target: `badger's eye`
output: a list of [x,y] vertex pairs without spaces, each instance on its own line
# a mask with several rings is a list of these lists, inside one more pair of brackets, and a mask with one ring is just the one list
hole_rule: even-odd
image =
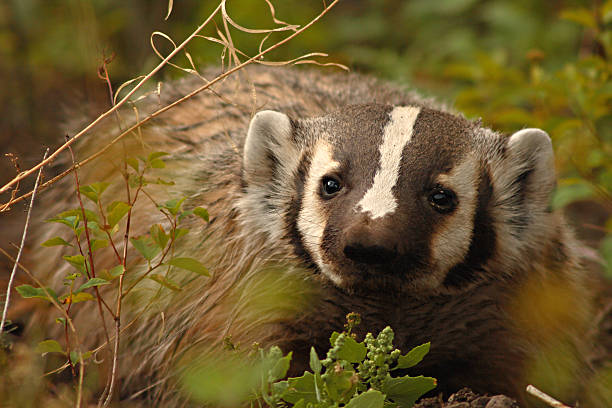
[[428,198],[429,202],[435,210],[441,213],[446,213],[450,212],[456,208],[457,202],[456,194],[452,191],[441,187],[435,187],[431,192]]
[[321,185],[322,196],[325,198],[330,198],[339,192],[342,188],[341,182],[336,178],[329,176],[327,176],[322,178],[322,187]]

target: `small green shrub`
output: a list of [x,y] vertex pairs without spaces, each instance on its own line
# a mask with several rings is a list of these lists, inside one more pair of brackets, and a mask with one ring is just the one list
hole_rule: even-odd
[[284,355],[278,346],[265,350],[256,347],[254,355],[247,359],[236,357],[235,346],[230,344],[229,356],[224,357],[214,356],[206,358],[204,362],[188,369],[183,381],[184,392],[199,402],[230,406],[250,400],[252,405],[265,403],[269,407],[281,407],[288,406],[309,408],[346,407],[356,408],[411,407],[420,396],[436,387],[435,378],[421,376],[413,377],[407,375],[393,377],[391,373],[417,365],[429,351],[430,343],[416,347],[404,355],[393,347],[394,331],[388,326],[375,337],[369,332],[360,343],[350,331],[359,321],[359,315],[350,313],[345,331],[332,333],[330,340],[331,346],[324,359],[320,359],[315,349],[311,347],[309,365],[311,371],[307,371],[301,376],[284,380],[291,364],[292,352]]

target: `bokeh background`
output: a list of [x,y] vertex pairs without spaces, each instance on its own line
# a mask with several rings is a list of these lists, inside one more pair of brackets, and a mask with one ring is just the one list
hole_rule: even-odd
[[[543,128],[553,137],[561,181],[551,204],[556,208],[565,207],[586,245],[585,254],[593,264],[612,276],[612,220],[612,80],[612,1],[480,0],[342,0],[326,17],[305,33],[274,53],[272,60],[290,59],[312,51],[327,52],[331,57],[322,60],[343,63],[351,69],[413,86],[424,94],[445,100],[470,117],[481,117],[486,125],[509,133],[526,126]],[[56,147],[64,140],[66,118],[95,116],[109,107],[108,88],[98,76],[98,69],[104,59],[113,58],[108,67],[113,87],[150,70],[160,61],[151,48],[150,36],[153,31],[162,31],[179,43],[215,8],[217,0],[175,2],[170,18],[165,20],[169,0],[6,0],[0,3],[0,182],[6,182],[17,172],[5,153],[15,153],[23,170],[39,161],[46,146]],[[264,0],[234,0],[227,2],[230,16],[245,27],[268,28],[274,25]],[[321,0],[275,0],[277,19],[302,25],[319,13],[325,3]],[[198,38],[187,47],[197,67],[220,63],[222,47]],[[16,206],[10,214],[0,217],[4,236],[21,224],[23,206]],[[235,45],[252,56],[261,37],[235,32]],[[186,74],[176,69],[165,69],[154,79],[164,81]],[[168,43],[158,37],[159,50],[169,51]],[[187,59],[182,55],[176,62],[187,66]],[[269,44],[282,35],[271,37]]]

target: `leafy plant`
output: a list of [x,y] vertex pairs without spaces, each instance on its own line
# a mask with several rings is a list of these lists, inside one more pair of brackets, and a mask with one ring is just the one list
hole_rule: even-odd
[[[226,405],[237,404],[236,400],[226,400],[227,396],[241,395],[273,407],[288,406],[310,408],[345,407],[356,408],[411,407],[420,396],[435,388],[436,380],[432,377],[401,375],[394,378],[391,374],[417,365],[429,351],[430,343],[416,347],[404,355],[393,347],[394,331],[387,326],[376,337],[369,332],[360,343],[350,331],[359,321],[358,315],[352,312],[348,317],[349,322],[344,332],[333,332],[330,338],[331,346],[324,359],[320,359],[313,346],[310,351],[309,365],[311,371],[307,371],[301,376],[283,380],[288,372],[293,353],[284,355],[279,347],[272,347],[266,351],[259,348],[254,362],[250,361],[245,368],[245,360],[236,360],[228,366],[226,358],[223,372],[219,372],[219,364],[208,362],[185,377],[183,382],[188,393],[198,401]],[[239,376],[242,380],[236,384],[226,379]],[[249,387],[254,387],[256,391],[249,393],[245,391]],[[212,387],[223,379],[222,384]],[[231,350],[237,349],[232,345]]]
[[[180,226],[185,217],[196,216],[208,223],[208,212],[200,206],[190,210],[183,209],[185,198],[172,199],[162,203],[155,202],[151,195],[146,192],[146,187],[151,184],[170,185],[174,183],[158,178],[149,178],[149,172],[166,167],[163,158],[169,154],[162,152],[153,152],[146,157],[126,158],[122,174],[126,197],[126,201],[116,200],[106,203],[104,192],[113,190],[112,199],[118,198],[117,190],[108,182],[98,182],[81,186],[75,173],[79,208],[64,211],[46,221],[66,226],[72,234],[69,240],[56,235],[41,244],[45,247],[63,246],[76,251],[71,255],[63,255],[63,259],[70,267],[64,278],[64,290],[59,293],[48,287],[37,287],[25,284],[15,288],[23,298],[40,298],[49,301],[59,308],[64,316],[55,319],[64,329],[64,347],[56,339],[47,339],[38,344],[36,351],[42,354],[54,353],[65,357],[65,363],[54,371],[61,371],[70,367],[76,380],[78,370],[83,372],[85,360],[111,343],[111,336],[117,341],[120,335],[121,301],[141,281],[148,279],[171,291],[180,291],[181,287],[169,277],[173,269],[177,268],[194,273],[194,277],[209,276],[207,268],[194,258],[175,255],[176,244],[190,229]],[[76,329],[71,335],[69,328],[74,328],[71,317],[74,313],[73,305],[82,302],[97,302],[99,315],[107,342],[94,350],[82,350]],[[131,236],[130,220],[142,196],[152,202],[165,219],[165,225],[155,224],[150,226],[148,235]],[[98,268],[96,251],[107,248],[104,258],[114,257],[115,265],[107,269]],[[110,316],[117,323],[113,335],[105,323],[105,317]],[[127,261],[128,255],[139,254],[141,259]],[[108,299],[115,290],[116,306]],[[130,285],[126,288],[123,281],[128,274]],[[144,264],[145,268],[134,268],[129,265]],[[116,349],[111,357],[116,360]],[[104,293],[99,290],[106,286]],[[135,251],[128,251],[130,247]]]

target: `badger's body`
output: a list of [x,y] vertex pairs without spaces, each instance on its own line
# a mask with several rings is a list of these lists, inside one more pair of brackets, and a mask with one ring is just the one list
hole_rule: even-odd
[[[210,224],[192,221],[191,231],[176,249],[207,264],[213,277],[194,279],[193,275],[172,270],[172,279],[184,287],[176,294],[147,279],[125,300],[123,325],[138,317],[123,336],[120,363],[123,397],[156,384],[140,395],[161,404],[175,398],[173,373],[202,350],[219,344],[226,335],[245,347],[253,342],[281,345],[286,351],[294,350],[294,374],[305,368],[311,344],[321,353],[328,349],[330,331],[342,329],[347,312],[359,312],[363,321],[358,330],[376,332],[389,324],[396,332],[396,346],[404,351],[430,340],[432,350],[416,371],[437,377],[440,391],[452,391],[467,385],[480,392],[505,393],[522,399],[521,391],[529,381],[542,381],[541,388],[560,397],[576,397],[575,379],[586,372],[580,357],[591,308],[583,270],[579,267],[573,241],[560,215],[550,212],[548,203],[555,181],[550,138],[541,130],[526,129],[506,137],[398,88],[356,75],[323,75],[317,72],[258,68],[231,78],[214,89],[223,99],[210,93],[200,94],[145,127],[129,146],[146,151],[168,151],[165,175],[176,183],[170,187],[150,186],[150,195],[159,200],[187,195],[187,206],[205,206],[211,215]],[[117,152],[81,171],[82,183],[119,178]],[[99,344],[104,337],[93,308],[75,306],[76,325],[90,335],[87,344]],[[145,199],[132,222],[132,234],[143,234],[151,224],[166,221]],[[42,265],[39,258],[29,260],[39,275],[53,276],[58,286],[67,270],[59,265]],[[193,81],[182,81],[163,93],[169,101],[194,86]],[[91,135],[79,152],[80,157],[101,147],[101,134]],[[104,195],[119,198],[125,186],[118,180]],[[43,215],[48,216],[76,205],[62,202]],[[99,268],[114,266],[112,256],[98,256]],[[135,252],[130,257],[134,278],[138,269]],[[47,227],[43,240],[59,233]],[[61,190],[62,196],[72,187],[68,182]]]

